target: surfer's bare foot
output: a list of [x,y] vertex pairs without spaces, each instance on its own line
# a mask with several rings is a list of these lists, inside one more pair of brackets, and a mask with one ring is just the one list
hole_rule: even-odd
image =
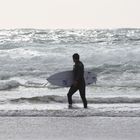
[[68,107],[70,110],[72,108],[72,104],[69,104]]
[[88,108],[86,104],[84,107],[86,110]]

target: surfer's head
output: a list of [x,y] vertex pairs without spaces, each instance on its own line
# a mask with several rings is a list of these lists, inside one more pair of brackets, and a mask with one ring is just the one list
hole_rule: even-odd
[[73,60],[74,62],[78,62],[80,57],[78,53],[74,53],[76,54],[73,54]]

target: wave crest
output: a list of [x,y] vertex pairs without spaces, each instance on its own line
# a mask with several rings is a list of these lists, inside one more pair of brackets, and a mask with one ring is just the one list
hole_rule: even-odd
[[[67,97],[65,96],[47,95],[49,96],[32,97],[30,98],[23,98],[13,99],[9,101],[12,103],[23,103],[27,102],[32,103],[49,103],[53,102],[60,103],[67,103]],[[90,98],[86,99],[88,100],[88,103],[95,104],[114,104],[119,103],[117,104],[122,103],[140,103],[140,96],[139,98],[137,97],[130,97],[132,98],[128,97],[93,97],[95,98]],[[81,103],[81,99],[78,98],[80,97],[74,97],[73,100],[74,103]]]
[[12,81],[0,82],[0,90],[6,90],[19,87],[20,85],[20,83],[14,80],[10,80]]

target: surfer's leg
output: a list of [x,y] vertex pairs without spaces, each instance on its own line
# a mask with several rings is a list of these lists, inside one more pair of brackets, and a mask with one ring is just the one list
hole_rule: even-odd
[[85,94],[85,86],[83,86],[79,88],[80,95],[83,102],[84,108],[87,108],[87,102]]
[[71,86],[67,95],[68,99],[68,100],[69,105],[72,105],[72,95],[79,89],[75,88],[77,87]]

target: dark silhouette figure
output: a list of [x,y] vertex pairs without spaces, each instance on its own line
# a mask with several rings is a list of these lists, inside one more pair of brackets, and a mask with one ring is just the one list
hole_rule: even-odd
[[84,71],[84,67],[83,63],[79,60],[80,58],[79,59],[79,54],[75,53],[73,56],[73,60],[75,64],[73,68],[73,71],[74,81],[72,85],[69,90],[68,94],[67,94],[69,106],[69,108],[72,108],[72,96],[78,89],[80,94],[80,95],[83,102],[84,108],[87,108],[87,101],[85,95],[85,86]]

